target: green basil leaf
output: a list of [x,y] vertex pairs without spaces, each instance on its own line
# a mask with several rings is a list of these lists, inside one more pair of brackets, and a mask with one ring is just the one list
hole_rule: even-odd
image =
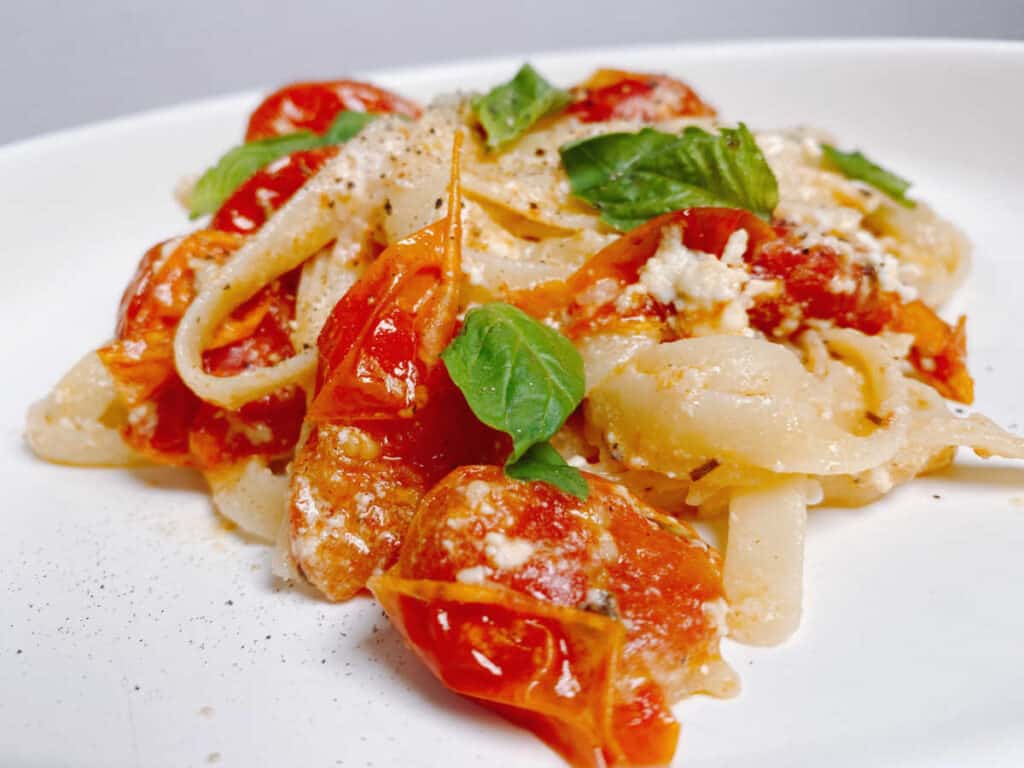
[[572,100],[568,93],[551,85],[530,64],[525,64],[511,80],[490,90],[486,95],[474,99],[473,108],[487,136],[487,146],[492,149],[500,147],[514,140],[523,134],[541,117],[564,108]]
[[635,133],[610,133],[568,144],[559,149],[574,195],[599,208],[603,221],[620,230],[629,230],[660,214],[695,206],[714,206],[746,209],[765,219],[769,219],[778,201],[777,180],[747,127],[741,123],[736,129],[722,128],[717,136],[695,126],[688,126],[681,135],[667,134],[647,127]]
[[366,125],[376,119],[379,115],[375,113],[362,112],[345,110],[339,113],[326,132],[322,135],[322,145],[341,144],[356,136]]
[[578,469],[567,464],[558,452],[547,441],[533,445],[517,462],[505,466],[506,475],[515,479],[526,481],[540,481],[548,483],[585,501],[589,494],[588,484]]
[[859,151],[843,152],[828,144],[821,144],[825,158],[848,178],[865,182],[887,195],[900,204],[909,208],[915,207],[916,203],[905,195],[913,183],[874,163]]
[[192,193],[190,205],[190,219],[215,212],[231,195],[242,184],[263,167],[284,156],[297,152],[345,142],[354,136],[368,123],[376,118],[377,114],[348,111],[342,111],[325,133],[320,135],[305,131],[246,143],[233,148],[223,155],[218,162],[201,176]]
[[514,441],[509,463],[516,463],[532,445],[546,441],[554,435],[580,403],[584,394],[584,371],[581,357],[569,340],[511,305],[495,302],[470,310],[466,315],[463,328],[441,355],[452,379],[462,392],[475,415],[485,424],[510,435]]

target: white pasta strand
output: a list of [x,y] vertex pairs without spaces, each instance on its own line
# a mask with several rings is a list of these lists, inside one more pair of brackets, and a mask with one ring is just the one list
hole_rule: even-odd
[[286,498],[289,479],[284,475],[275,475],[261,458],[251,458],[237,464],[204,473],[211,489],[213,502],[219,513],[250,534],[268,543],[275,540],[286,510]]
[[292,383],[308,378],[317,362],[314,350],[306,350],[273,366],[248,370],[231,377],[220,377],[206,373],[202,364],[202,354],[219,326],[233,310],[273,280],[299,265],[328,242],[332,238],[331,218],[320,204],[318,185],[313,183],[300,193],[261,229],[254,239],[241,248],[211,283],[200,292],[184,315],[176,333],[174,347],[176,369],[186,385],[203,400],[232,410]]
[[97,355],[91,351],[67,372],[48,396],[32,405],[27,415],[26,438],[33,451],[41,458],[58,463],[92,466],[126,466],[144,461],[121,438],[119,427],[127,417],[120,405],[113,379]]
[[[237,307],[271,281],[302,264],[334,239],[361,244],[372,226],[374,213],[383,203],[383,181],[392,163],[390,149],[408,142],[410,126],[398,118],[381,118],[345,147],[247,242],[228,262],[214,280],[200,291],[178,326],[174,347],[176,368],[187,386],[203,400],[232,410],[290,384],[303,382],[311,377],[316,365],[316,350],[305,350],[273,366],[252,369],[230,377],[208,375],[202,367],[202,353],[222,321]],[[373,144],[375,151],[368,151],[367,144]]]
[[[642,349],[613,371],[590,394],[586,415],[630,467],[678,475],[713,457],[720,463],[784,473],[819,475],[859,472],[890,460],[904,440],[905,419],[894,417],[890,424],[862,437],[845,429],[831,417],[832,405],[822,381],[806,370],[793,352],[778,343],[742,337],[713,336],[681,340]],[[881,374],[873,381],[878,401],[899,410],[901,377]]]
[[803,575],[803,556],[807,505],[821,501],[821,490],[817,483],[800,477],[778,479],[758,488],[734,492],[729,508],[729,529],[723,576],[724,588],[731,607],[729,618],[731,636],[741,642],[758,645],[772,645],[785,641],[800,624]]

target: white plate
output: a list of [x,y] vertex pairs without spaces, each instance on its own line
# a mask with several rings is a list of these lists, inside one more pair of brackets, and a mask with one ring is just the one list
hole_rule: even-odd
[[[72,470],[35,461],[21,440],[24,410],[82,353],[108,337],[120,292],[146,246],[190,226],[169,195],[178,175],[202,168],[240,137],[253,94],[162,110],[0,149],[0,206],[3,277],[0,298],[4,375],[0,452],[6,489],[0,550],[0,762],[5,766],[402,766],[560,766],[560,761],[534,738],[447,692],[410,656],[369,598],[335,606],[272,582],[264,549],[224,530],[212,513],[200,482],[184,471]],[[677,710],[685,724],[678,758],[688,766],[1024,766],[1024,468],[963,457],[953,471],[906,486],[869,509],[814,512],[807,547],[805,619],[796,637],[779,649],[752,649],[728,643],[725,654],[742,675],[744,691],[735,701],[691,700]],[[879,42],[734,44],[633,49],[531,57],[549,77],[568,84],[599,64],[674,72],[690,81],[728,117],[764,127],[807,122],[835,131],[845,146],[860,146],[916,182],[915,191],[963,226],[976,244],[976,266],[960,301],[970,309],[971,355],[980,408],[1009,426],[1021,420],[1024,253],[1021,236],[1024,115],[1024,46],[1014,44]],[[384,73],[374,80],[419,98],[457,88],[481,88],[509,76],[518,59]]]

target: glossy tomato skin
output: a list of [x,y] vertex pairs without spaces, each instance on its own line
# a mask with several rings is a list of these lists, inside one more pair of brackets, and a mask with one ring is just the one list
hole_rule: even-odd
[[325,133],[339,113],[345,110],[378,113],[396,113],[416,119],[422,111],[417,104],[371,84],[350,80],[335,80],[315,82],[299,82],[285,86],[266,97],[250,116],[245,138],[246,142],[289,134],[305,130],[318,134]]
[[209,228],[219,231],[250,234],[258,230],[274,212],[286,203],[331,158],[337,154],[338,148],[333,145],[294,153],[278,160],[258,171],[235,190],[214,215]]
[[586,503],[543,483],[524,483],[507,478],[497,466],[468,466],[453,471],[421,501],[396,567],[372,587],[399,629],[439,677],[454,690],[481,700],[534,731],[576,765],[593,765],[596,753],[609,765],[665,764],[671,759],[679,731],[668,704],[691,689],[683,681],[683,664],[699,666],[717,657],[718,630],[710,621],[704,605],[722,599],[719,558],[686,527],[657,514],[617,486],[589,476],[590,496]]
[[[97,352],[114,379],[130,415],[122,435],[135,450],[156,462],[212,469],[255,456],[271,459],[288,455],[296,442],[305,407],[305,395],[297,388],[288,388],[231,412],[202,402],[181,382],[174,365],[173,342],[178,323],[196,294],[196,268],[220,266],[244,241],[238,234],[201,230],[177,241],[159,244],[146,253],[120,304],[115,340]],[[286,329],[294,313],[297,273],[291,273],[270,284],[236,310],[218,330],[211,347],[203,355],[204,369],[216,375],[232,375],[249,368],[272,364],[294,354]]]
[[573,89],[574,101],[566,110],[584,122],[605,122],[613,120],[629,120],[650,122],[678,117],[714,117],[717,113],[694,90],[680,80],[663,75],[638,73],[606,69],[597,71],[588,81]]
[[460,282],[461,214],[456,151],[447,210],[457,212],[386,248],[335,306],[318,337],[319,365],[314,398],[308,414],[310,437],[297,453],[292,480],[290,515],[292,549],[305,576],[330,599],[345,600],[363,588],[370,575],[393,564],[418,500],[434,482],[458,465],[478,461],[502,461],[508,452],[508,439],[478,422],[440,361],[440,354],[457,330]]

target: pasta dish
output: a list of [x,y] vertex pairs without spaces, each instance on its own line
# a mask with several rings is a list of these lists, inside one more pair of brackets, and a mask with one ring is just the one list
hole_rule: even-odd
[[[603,70],[565,91],[526,66],[487,93],[444,95],[425,107],[370,84],[349,80],[295,83],[270,94],[251,114],[243,141],[202,174],[183,179],[175,193],[198,228],[153,246],[142,258],[122,297],[112,338],[84,356],[27,415],[27,439],[39,458],[65,464],[119,467],[153,462],[201,471],[218,514],[270,545],[277,577],[310,582],[329,602],[371,592],[410,647],[445,685],[532,731],[576,767],[667,765],[675,753],[680,730],[671,707],[688,695],[735,696],[740,682],[718,650],[723,637],[761,646],[784,642],[800,623],[805,523],[810,506],[865,506],[917,476],[949,465],[961,445],[984,457],[1024,458],[1024,442],[980,414],[955,415],[948,402],[973,403],[973,382],[966,364],[966,320],[939,316],[969,268],[965,236],[910,191],[910,181],[813,128],[757,129],[724,118],[686,83],[666,75]],[[723,552],[701,538],[693,522],[716,516],[728,522]]]

